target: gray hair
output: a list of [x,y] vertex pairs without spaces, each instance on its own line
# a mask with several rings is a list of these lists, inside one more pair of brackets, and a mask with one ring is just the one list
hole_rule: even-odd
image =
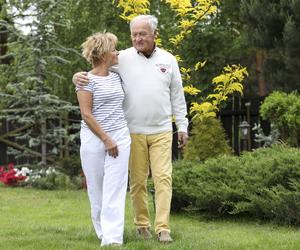
[[138,21],[146,21],[149,25],[153,33],[155,33],[155,32],[157,28],[158,23],[158,19],[155,16],[151,15],[139,15],[135,17],[130,21],[130,30],[132,30],[133,25]]

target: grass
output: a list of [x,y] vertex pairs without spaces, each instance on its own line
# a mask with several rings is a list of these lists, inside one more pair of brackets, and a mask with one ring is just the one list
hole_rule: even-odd
[[[101,248],[91,224],[89,205],[86,191],[46,191],[30,189],[0,187],[0,250],[64,250],[68,249],[75,250],[112,249],[112,247]],[[270,224],[259,224],[254,222],[225,220],[209,221],[183,214],[171,214],[171,221],[172,234],[174,242],[168,245],[162,245],[155,240],[143,241],[136,238],[135,231],[132,221],[132,212],[129,199],[127,200],[125,235],[125,244],[118,249],[138,250],[155,249],[218,250],[248,250],[266,249],[274,250],[281,249],[300,250],[300,230],[295,228],[281,227]],[[151,213],[153,217],[153,206],[150,202]]]

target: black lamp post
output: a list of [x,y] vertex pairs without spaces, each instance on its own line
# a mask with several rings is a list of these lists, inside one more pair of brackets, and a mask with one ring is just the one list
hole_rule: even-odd
[[247,121],[244,121],[240,123],[239,128],[240,138],[240,142],[242,146],[241,152],[242,151],[249,150],[249,141],[250,127],[251,127]]

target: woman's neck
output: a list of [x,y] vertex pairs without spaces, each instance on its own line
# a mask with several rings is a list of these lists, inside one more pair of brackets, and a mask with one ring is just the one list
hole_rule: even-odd
[[109,75],[109,71],[108,67],[107,67],[103,65],[97,65],[99,66],[94,66],[92,70],[89,72],[92,74],[100,76],[107,76]]

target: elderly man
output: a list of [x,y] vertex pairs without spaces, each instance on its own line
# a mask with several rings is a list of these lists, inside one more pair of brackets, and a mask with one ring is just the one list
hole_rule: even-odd
[[[186,105],[178,63],[173,55],[157,47],[155,43],[157,24],[157,18],[150,15],[139,15],[130,22],[130,28],[133,47],[120,51],[119,58],[118,71],[123,81],[123,86],[125,94],[124,110],[131,136],[131,152],[129,165],[130,175],[130,190],[134,213],[134,221],[139,236],[145,239],[151,238],[148,202],[147,182],[150,167],[155,189],[155,232],[160,242],[164,243],[173,242],[170,233],[169,220],[172,192],[172,164],[171,160],[172,142],[172,119],[174,115],[178,132],[178,139],[181,148],[186,144],[188,137],[187,133],[188,121],[186,117]],[[87,83],[88,79],[85,72],[79,72],[73,76],[73,82],[78,85]]]

